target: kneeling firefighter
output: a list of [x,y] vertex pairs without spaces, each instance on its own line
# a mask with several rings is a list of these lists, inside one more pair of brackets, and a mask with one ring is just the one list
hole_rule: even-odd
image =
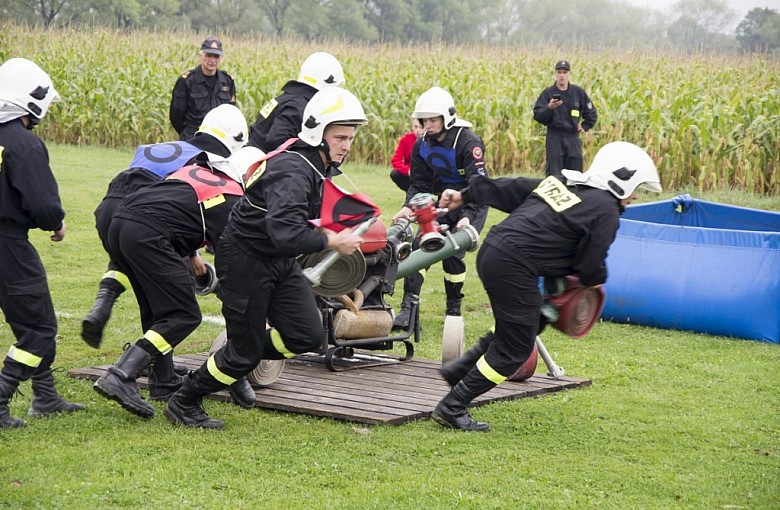
[[[166,179],[131,194],[122,203],[112,221],[108,233],[109,253],[132,284],[141,312],[143,338],[128,347],[116,363],[93,385],[96,391],[107,398],[114,400],[131,413],[148,418],[154,417],[154,409],[139,393],[135,381],[153,357],[163,359],[201,323],[201,316],[189,267],[184,258],[206,243],[217,244],[232,207],[243,194],[243,180],[239,172],[229,173],[204,165],[187,166],[169,175]],[[154,399],[165,400],[183,383],[183,378],[174,373],[171,364],[166,364],[150,373],[150,394]],[[254,392],[247,380],[243,379],[230,386],[230,393],[236,403],[247,408],[254,407]],[[238,140],[245,140],[247,127],[242,115]]]
[[[206,165],[210,162],[224,160],[245,144],[246,139],[236,140],[237,135],[241,139],[243,115],[235,106],[225,104],[212,109],[205,117],[200,128],[192,139],[185,141],[175,141],[139,146],[129,167],[114,177],[109,185],[105,196],[94,212],[96,229],[104,249],[108,252],[108,230],[112,219],[123,199],[132,193],[161,180],[182,167],[194,164]],[[129,288],[130,282],[114,260],[110,259],[107,269],[100,282],[97,295],[91,308],[82,321],[82,338],[90,347],[99,348],[103,337],[103,332],[115,302],[122,293]],[[191,263],[202,262],[195,252]]]
[[492,206],[510,215],[491,229],[478,253],[477,270],[490,301],[496,328],[485,335],[459,359],[442,368],[442,375],[453,387],[434,409],[432,416],[442,426],[471,431],[488,431],[489,425],[472,419],[467,408],[471,401],[511,377],[532,353],[540,322],[541,296],[538,286],[539,277],[553,279],[575,274],[586,287],[605,283],[607,275],[605,261],[609,247],[614,240],[622,212],[637,196],[638,186],[657,193],[661,191],[660,180],[654,162],[644,150],[628,142],[614,142],[601,147],[587,173],[565,170],[566,185],[553,175],[545,179],[505,178],[493,180],[479,176],[472,179],[468,187],[459,191],[447,190],[442,195],[440,206],[454,209],[466,203]]
[[[363,239],[348,228],[337,233],[323,228],[313,229],[308,221],[320,217],[324,181],[340,173],[339,166],[347,157],[358,127],[367,122],[361,103],[353,94],[343,88],[329,87],[318,91],[306,106],[298,139],[285,150],[271,157],[247,180],[246,192],[234,209],[216,251],[216,266],[220,279],[220,295],[229,341],[196,371],[191,372],[184,384],[170,399],[164,411],[170,422],[191,427],[218,429],[224,427],[223,422],[209,417],[202,408],[202,400],[205,395],[219,390],[248,374],[263,359],[284,359],[319,348],[323,339],[322,317],[310,285],[297,261],[298,255],[318,252],[330,248],[348,256],[360,246]],[[274,329],[266,329],[267,321]]]

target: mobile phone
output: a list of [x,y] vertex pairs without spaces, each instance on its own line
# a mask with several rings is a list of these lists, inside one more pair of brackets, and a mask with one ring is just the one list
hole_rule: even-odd
[[557,93],[555,94],[553,94],[552,97],[553,100],[560,100],[561,98],[561,94]]

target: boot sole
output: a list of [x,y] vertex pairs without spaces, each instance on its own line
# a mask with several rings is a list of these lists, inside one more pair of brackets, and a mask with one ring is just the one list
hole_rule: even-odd
[[85,407],[83,405],[79,405],[79,407],[68,409],[60,409],[48,412],[36,410],[32,408],[28,409],[27,415],[32,418],[43,418],[63,413],[69,413],[81,411],[85,410]]
[[166,406],[163,411],[164,416],[167,418],[169,422],[175,425],[181,426],[189,428],[198,428],[206,430],[220,430],[224,429],[224,425],[221,421],[215,420],[220,424],[210,427],[203,426],[197,425],[187,425],[177,416],[169,409],[169,406]]
[[446,428],[454,429],[457,427],[454,427],[451,423],[441,416],[435,413],[432,413],[431,418],[435,421],[440,425]]
[[26,427],[26,423],[22,420],[14,418],[14,421],[9,423],[1,424],[0,425],[0,429],[17,429]]
[[86,343],[91,347],[97,349],[100,347],[102,340],[102,336],[104,328],[93,323],[86,319],[82,321],[82,329],[81,336],[85,343]]
[[143,418],[154,418],[154,409],[149,406],[149,408],[143,407],[134,402],[123,399],[123,394],[117,391],[115,387],[106,383],[101,379],[99,379],[93,386],[94,390],[106,398],[115,401],[120,404],[121,407],[131,413]]
[[462,429],[455,426],[443,417],[435,413],[432,413],[431,418],[435,421],[440,425],[446,428],[468,432],[487,432],[490,430],[489,427],[482,429]]

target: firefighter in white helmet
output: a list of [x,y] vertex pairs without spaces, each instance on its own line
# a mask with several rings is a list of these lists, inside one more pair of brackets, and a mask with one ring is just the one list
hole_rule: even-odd
[[466,189],[444,191],[439,205],[452,210],[470,203],[491,206],[510,215],[489,231],[477,255],[477,270],[488,296],[496,325],[459,359],[441,368],[441,374],[453,388],[435,408],[432,417],[442,426],[471,431],[487,431],[487,423],[474,421],[466,408],[472,400],[504,381],[518,370],[532,352],[540,325],[541,296],[538,287],[539,277],[553,279],[575,274],[584,286],[602,285],[608,277],[605,262],[608,250],[615,238],[620,216],[626,206],[637,197],[637,187],[657,192],[662,190],[657,170],[650,156],[638,146],[625,142],[614,142],[601,147],[587,173],[564,170],[565,184],[553,175],[543,180],[522,178],[492,180],[481,176],[473,178]]
[[[438,197],[444,189],[463,189],[473,176],[487,176],[483,141],[470,129],[472,124],[457,117],[454,101],[450,93],[439,87],[432,87],[421,95],[416,103],[412,118],[416,119],[423,125],[424,135],[413,145],[410,169],[410,183],[402,209],[394,215],[393,220],[410,214],[409,202],[419,193],[429,193]],[[466,274],[466,266],[461,255],[450,257],[442,261],[446,299],[445,316],[461,316],[462,292]],[[483,228],[487,214],[487,207],[471,204],[438,219],[439,223],[447,226],[453,231],[470,224],[479,232]],[[410,316],[412,305],[419,297],[425,274],[424,270],[404,278],[404,292],[400,310],[394,322],[394,328],[403,329],[410,327]]]
[[[242,117],[237,126],[212,124],[205,119],[201,132],[218,132],[236,152],[227,161],[200,160],[176,170],[157,182],[139,189],[122,200],[110,223],[107,234],[107,248],[112,259],[131,284],[140,309],[143,337],[134,342],[94,385],[95,390],[102,395],[117,402],[129,412],[145,418],[154,417],[154,409],[139,393],[136,380],[150,362],[155,361],[149,380],[150,398],[166,401],[183,383],[183,379],[174,373],[170,359],[172,352],[201,323],[201,314],[195,292],[203,293],[217,276],[213,271],[204,269],[204,279],[197,279],[193,286],[190,266],[184,259],[208,243],[217,246],[231,210],[243,194],[243,170],[227,164],[242,160],[241,166],[252,166],[251,158],[232,158],[242,152],[234,140],[236,131],[245,139],[246,123]],[[254,393],[249,382],[242,378],[230,385],[229,392],[238,405],[249,408],[254,406]],[[228,104],[218,108],[236,108]]]
[[[179,391],[169,401],[164,413],[172,423],[201,428],[223,428],[223,423],[208,416],[202,408],[202,399],[206,394],[217,391],[245,376],[263,359],[285,359],[320,347],[322,336],[322,318],[310,285],[297,261],[297,256],[329,249],[348,255],[359,247],[363,239],[348,229],[336,233],[327,229],[313,229],[308,221],[320,216],[324,181],[339,173],[338,167],[347,156],[359,126],[367,122],[361,103],[353,94],[343,88],[329,87],[318,92],[306,106],[296,143],[266,161],[247,181],[246,193],[234,208],[216,251],[216,268],[220,278],[219,294],[229,337],[225,346],[214,354],[197,370],[191,373]],[[268,321],[274,329],[265,329]]]
[[28,239],[28,230],[39,229],[52,232],[51,241],[60,242],[66,235],[65,212],[62,207],[57,184],[49,165],[48,152],[43,142],[29,131],[46,115],[51,103],[58,100],[59,96],[48,74],[31,61],[21,58],[13,58],[0,65],[0,307],[16,338],[5,358],[0,374],[0,428],[17,428],[25,425],[24,421],[9,415],[9,401],[22,381],[32,379],[32,404],[27,415],[38,417],[84,409],[83,405],[67,402],[58,395],[51,368],[56,352],[57,321],[48,287],[46,271],[36,250]]
[[[182,167],[194,164],[208,166],[226,162],[228,157],[244,145],[248,137],[247,123],[239,108],[224,103],[208,112],[195,135],[187,141],[174,141],[139,146],[129,167],[120,173],[110,182],[105,196],[94,212],[98,235],[109,258],[108,266],[100,281],[98,291],[92,307],[82,321],[81,338],[93,348],[99,348],[103,338],[103,333],[115,303],[119,296],[132,287],[129,278],[112,256],[108,243],[108,231],[112,220],[122,201],[130,194],[158,182]],[[150,373],[150,398],[164,401],[181,383],[181,376],[188,371],[185,365],[174,365],[172,352],[163,356],[157,355],[152,358]],[[191,271],[196,278],[206,275],[208,268],[196,249],[189,257]]]
[[282,88],[282,93],[264,105],[260,112],[256,121],[251,127],[249,145],[256,147],[267,153],[271,152],[289,139],[298,136],[303,118],[303,112],[310,99],[320,90],[330,87],[341,87],[345,82],[344,74],[341,64],[333,55],[325,52],[315,52],[306,59],[301,66],[297,79],[288,81]]

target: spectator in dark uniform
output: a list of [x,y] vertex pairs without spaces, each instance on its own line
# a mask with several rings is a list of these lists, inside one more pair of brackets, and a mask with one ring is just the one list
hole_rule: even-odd
[[[418,193],[429,193],[437,196],[446,188],[459,189],[466,187],[470,179],[477,175],[486,175],[483,141],[471,129],[471,123],[457,117],[453,98],[447,91],[439,87],[432,87],[418,98],[412,117],[423,125],[424,134],[413,146],[410,169],[410,183],[402,209],[393,216],[393,220],[410,215],[409,201]],[[460,316],[466,270],[462,254],[442,260],[446,298],[445,316]],[[470,204],[462,209],[438,218],[439,223],[448,226],[453,232],[470,224],[479,232],[483,228],[488,208]],[[418,299],[424,279],[425,269],[404,278],[404,292],[400,311],[396,317],[393,326],[398,329],[406,329],[409,325],[412,300]]]
[[586,92],[580,87],[570,83],[571,64],[566,60],[560,60],[555,64],[556,80],[554,84],[543,91],[535,103],[533,110],[535,120],[547,127],[546,142],[546,161],[545,174],[560,176],[562,169],[582,171],[583,163],[582,142],[579,135],[593,128],[598,118],[597,112]]
[[[263,169],[256,172],[248,180],[245,194],[234,208],[216,251],[216,269],[221,278],[219,290],[229,341],[197,370],[190,373],[183,386],[169,400],[164,412],[170,422],[190,427],[218,429],[224,426],[223,422],[209,417],[202,408],[202,400],[205,395],[219,390],[248,374],[263,359],[283,359],[320,348],[324,334],[321,315],[310,285],[297,261],[297,255],[319,252],[328,248],[350,255],[362,243],[362,238],[347,228],[337,233],[327,229],[313,229],[308,221],[320,217],[324,181],[339,173],[338,168],[349,152],[358,126],[368,122],[358,99],[344,88],[330,87],[318,92],[306,105],[298,142],[285,151],[267,160]],[[265,329],[268,321],[274,329]]]
[[24,421],[10,415],[8,403],[21,382],[32,378],[32,404],[27,415],[41,417],[56,413],[84,410],[83,405],[67,402],[58,395],[51,368],[56,352],[57,321],[48,286],[46,271],[36,250],[27,238],[30,229],[52,231],[51,241],[61,242],[66,235],[65,212],[62,207],[57,184],[50,167],[47,149],[41,140],[30,132],[46,114],[51,102],[60,99],[50,77],[32,61],[14,57],[0,66],[0,308],[16,339],[6,356],[0,374],[0,428],[17,428],[25,425]]
[[207,113],[214,108],[223,104],[236,105],[236,87],[233,79],[227,72],[218,69],[224,55],[221,41],[214,37],[209,37],[202,42],[199,53],[200,65],[182,74],[177,80],[173,89],[169,112],[169,118],[173,127],[179,135],[179,140],[188,140],[192,138],[198,129]]
[[264,105],[260,112],[256,121],[250,128],[250,139],[248,145],[256,147],[268,154],[289,139],[297,136],[303,120],[303,112],[307,103],[318,91],[328,87],[335,87],[343,85],[345,81],[343,70],[339,62],[333,55],[323,52],[315,52],[308,57],[301,66],[297,80],[290,80],[282,88],[282,93]]
[[[154,408],[141,397],[135,381],[154,357],[166,356],[201,323],[201,315],[190,273],[190,269],[184,258],[206,243],[216,244],[227,222],[230,210],[243,194],[243,171],[231,172],[216,169],[214,164],[198,164],[184,167],[169,175],[163,180],[145,187],[126,197],[113,217],[108,230],[108,246],[110,255],[130,281],[140,309],[143,337],[129,346],[114,365],[93,385],[99,394],[116,401],[127,411],[145,418],[154,417]],[[242,378],[228,388],[235,402],[243,407],[254,407],[255,394],[247,380]],[[184,381],[168,372],[166,380],[151,380],[170,395]]]
[[477,256],[477,269],[488,296],[496,325],[459,359],[441,368],[441,374],[453,388],[436,406],[432,416],[442,426],[471,431],[488,431],[488,424],[473,420],[466,408],[474,398],[485,393],[515,373],[532,353],[540,323],[541,295],[538,287],[539,277],[554,278],[576,275],[584,286],[602,285],[607,277],[605,262],[608,250],[615,238],[620,216],[626,206],[636,198],[639,186],[656,193],[662,190],[654,162],[644,150],[628,142],[613,142],[600,149],[587,173],[563,169],[566,185],[553,175],[545,179],[505,178],[492,180],[482,176],[473,177],[466,189],[444,191],[439,205],[451,210],[472,203],[494,207],[508,214],[507,218],[492,228],[485,238]]

